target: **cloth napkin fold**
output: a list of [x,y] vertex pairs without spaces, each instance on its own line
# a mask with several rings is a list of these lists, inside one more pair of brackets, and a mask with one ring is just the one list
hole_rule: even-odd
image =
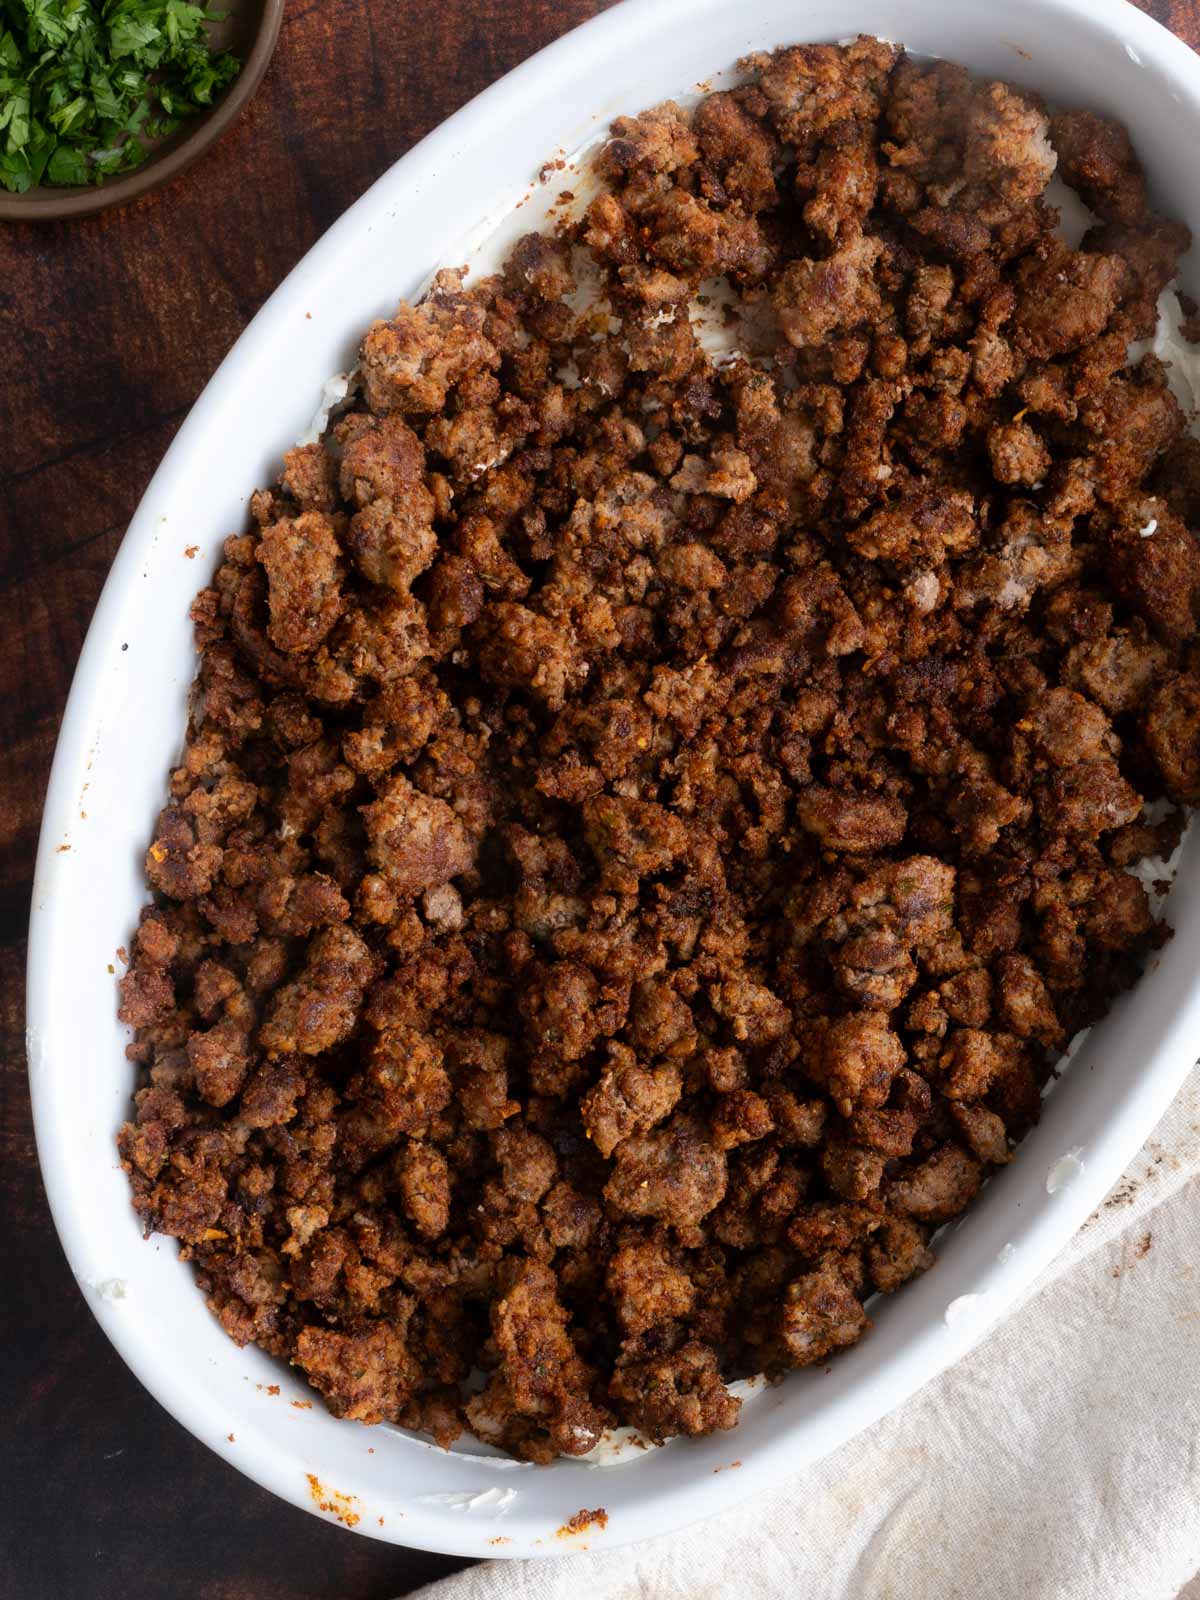
[[419,1591],[426,1600],[756,1600],[1061,1600],[1172,1600],[1200,1567],[1200,1066],[1120,1182],[1006,1321],[969,1355],[861,1437],[770,1493],[694,1528],[626,1549],[549,1561],[486,1562]]

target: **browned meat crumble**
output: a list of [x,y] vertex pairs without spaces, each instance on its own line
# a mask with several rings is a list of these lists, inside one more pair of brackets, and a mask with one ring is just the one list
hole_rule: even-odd
[[[200,664],[188,741],[145,863],[150,889],[121,996],[142,1081],[119,1145],[145,1227],[176,1236],[224,1328],[301,1368],[338,1416],[423,1429],[445,1444],[464,1429],[533,1461],[588,1451],[608,1424],[632,1424],[654,1440],[734,1425],[728,1378],[819,1363],[867,1330],[864,1302],[930,1266],[930,1233],[963,1210],[1038,1113],[1040,1091],[1071,1035],[1099,1017],[1163,936],[1132,865],[1174,847],[1185,807],[1200,798],[1200,451],[1153,355],[1130,363],[1189,234],[1154,212],[1125,130],[1085,110],[1053,117],[1021,90],[863,38],[752,57],[740,87],[617,121],[598,163],[602,186],[577,225],[520,240],[501,274],[468,287],[457,270],[364,337],[357,390],[322,442],[293,450],[194,608]],[[747,351],[717,366],[703,353],[689,309],[721,277],[735,288]],[[1076,250],[1059,241],[1044,191],[1056,166],[1099,219]],[[599,304],[570,300],[584,259],[601,277]]]

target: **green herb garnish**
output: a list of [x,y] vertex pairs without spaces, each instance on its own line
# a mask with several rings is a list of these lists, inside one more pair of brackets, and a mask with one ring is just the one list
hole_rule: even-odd
[[235,77],[241,64],[230,51],[212,52],[206,28],[225,14],[184,0],[0,0],[0,187],[20,193],[37,184],[84,185],[139,166],[149,154],[146,142],[171,135],[185,120],[211,104],[216,93]]

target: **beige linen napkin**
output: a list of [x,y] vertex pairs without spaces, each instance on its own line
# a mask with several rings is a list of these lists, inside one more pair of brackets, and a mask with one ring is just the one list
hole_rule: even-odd
[[1200,1567],[1200,1074],[1198,1067],[1124,1178],[1003,1324],[962,1361],[865,1434],[783,1486],[693,1529],[615,1552],[536,1562],[487,1562],[419,1592],[427,1600],[708,1600],[776,1600],[1171,1600]]

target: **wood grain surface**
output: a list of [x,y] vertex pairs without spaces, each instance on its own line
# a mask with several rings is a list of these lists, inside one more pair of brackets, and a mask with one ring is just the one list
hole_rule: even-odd
[[[177,425],[247,320],[315,239],[389,164],[469,97],[552,38],[605,7],[595,0],[289,0],[280,46],[262,88],[243,119],[200,164],[164,190],[115,212],[71,224],[9,225],[0,230],[0,945],[0,1161],[4,1224],[0,1239],[3,1447],[0,1456],[0,1600],[388,1600],[460,1565],[456,1560],[381,1546],[320,1522],[259,1490],[189,1436],[137,1385],[103,1337],[72,1280],[54,1235],[38,1176],[25,1080],[23,1001],[24,940],[40,811],[61,711],[87,623],[125,526]],[[1200,48],[1200,0],[1153,0],[1143,8]]]

